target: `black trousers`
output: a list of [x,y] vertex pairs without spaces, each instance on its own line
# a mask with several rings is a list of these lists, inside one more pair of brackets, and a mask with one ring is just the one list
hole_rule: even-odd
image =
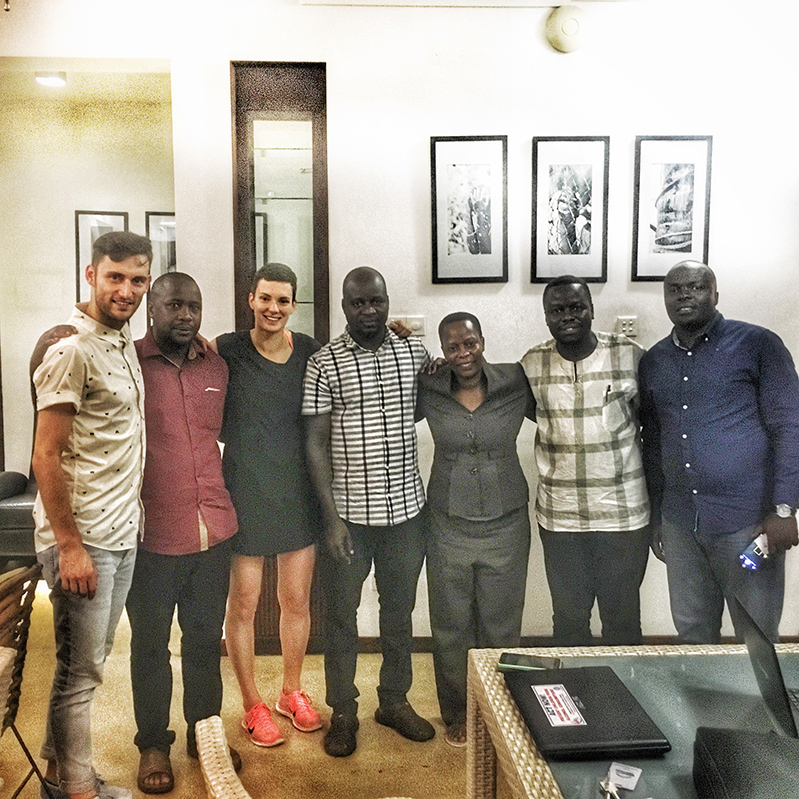
[[547,578],[553,605],[553,638],[556,646],[590,646],[593,642],[590,626],[591,612],[596,599],[602,627],[602,644],[610,646],[640,644],[642,639],[640,615],[640,588],[648,562],[650,535],[648,528],[634,531],[606,532],[552,532],[540,527]]
[[194,725],[200,719],[219,714],[222,700],[222,682],[220,669],[221,641],[229,581],[231,549],[229,539],[204,552],[175,556],[159,555],[139,549],[131,587],[126,605],[131,627],[131,677],[137,733],[134,742],[140,750],[154,748],[168,752],[176,734],[168,729],[172,688],[169,641],[174,609],[178,608],[178,620],[182,634],[181,644],[184,717],[188,725],[187,740],[194,741]]
[[418,579],[424,561],[427,535],[426,508],[418,515],[398,525],[375,527],[347,523],[354,549],[350,564],[333,559],[325,547],[321,547],[320,570],[324,600],[324,607],[326,700],[335,713],[357,714],[359,690],[354,686],[359,644],[357,617],[362,588],[373,563],[380,604],[379,613],[380,642],[383,659],[377,691],[380,703],[385,705],[404,700],[412,682],[412,614],[415,604]]

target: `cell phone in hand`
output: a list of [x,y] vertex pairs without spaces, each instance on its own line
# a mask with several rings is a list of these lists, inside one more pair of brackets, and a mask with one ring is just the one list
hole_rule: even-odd
[[551,669],[556,669],[561,667],[561,659],[554,657],[545,657],[507,652],[503,652],[500,656],[497,668],[500,672],[513,671],[520,671]]

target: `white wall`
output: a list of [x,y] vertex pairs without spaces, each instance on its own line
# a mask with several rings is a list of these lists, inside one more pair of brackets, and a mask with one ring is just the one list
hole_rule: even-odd
[[[168,61],[158,65],[160,73],[149,72],[153,65],[137,62],[138,73],[93,71],[97,62],[69,61],[70,88],[65,93],[33,87],[32,70],[44,67],[40,60],[0,59],[0,183],[6,187],[0,225],[0,261],[4,278],[0,306],[0,331],[3,360],[3,389],[7,468],[28,472],[32,415],[26,368],[32,345],[43,330],[67,318],[76,299],[75,210],[128,211],[130,230],[145,234],[145,211],[170,212],[174,202],[170,85]],[[134,332],[143,335],[145,316],[138,313]]]
[[[799,12],[789,0],[758,6],[743,1],[585,3],[591,28],[584,50],[566,56],[552,51],[542,38],[547,9],[363,8],[304,6],[278,0],[230,0],[224,6],[208,7],[182,0],[142,0],[125,13],[116,5],[87,0],[64,4],[27,0],[0,17],[0,54],[164,58],[172,62],[175,186],[179,263],[197,276],[207,296],[204,330],[209,336],[232,327],[232,222],[230,60],[326,61],[327,67],[332,331],[343,327],[337,291],[345,271],[364,262],[380,268],[387,277],[393,312],[424,314],[432,324],[448,311],[467,308],[482,317],[490,359],[513,360],[547,334],[540,307],[541,287],[529,284],[531,139],[533,135],[609,135],[611,139],[610,217],[608,282],[594,290],[597,329],[609,329],[618,314],[638,314],[642,344],[650,345],[669,330],[658,285],[630,283],[633,148],[635,135],[706,134],[714,135],[710,262],[719,276],[722,312],[775,328],[795,354],[799,349],[799,334],[794,323],[799,173],[791,83],[795,69],[793,32]],[[430,284],[429,136],[507,134],[509,138],[509,281],[506,285],[434,286]],[[671,634],[662,566],[653,563],[644,586],[646,634]],[[544,635],[549,629],[547,596],[537,541],[533,553],[525,632]],[[15,330],[14,314],[31,314],[30,328],[39,330],[53,321],[46,309],[12,308],[3,320],[4,390],[17,376],[8,374],[7,353],[29,343],[6,338]],[[799,626],[799,602],[789,590],[782,632],[795,635]],[[28,428],[23,411],[6,408],[6,437]],[[529,466],[531,428],[526,425],[521,446]],[[789,585],[796,583],[797,560],[790,559]],[[423,435],[422,457],[429,464],[430,439]]]

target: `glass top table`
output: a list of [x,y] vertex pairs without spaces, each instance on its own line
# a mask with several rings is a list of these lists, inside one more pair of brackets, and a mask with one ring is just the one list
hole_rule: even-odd
[[[694,740],[697,726],[740,728],[763,732],[774,729],[758,689],[744,645],[714,646],[665,646],[470,650],[469,655],[467,729],[467,798],[472,799],[493,799],[496,795],[496,771],[498,766],[512,796],[536,799],[596,799],[601,796],[598,782],[606,775],[611,760],[547,763],[539,753],[496,665],[502,650],[562,658],[563,666],[610,665],[668,738],[673,750],[661,758],[618,760],[644,770],[635,791],[623,791],[624,799],[696,799],[692,775]],[[799,644],[776,645],[787,686],[799,687]]]

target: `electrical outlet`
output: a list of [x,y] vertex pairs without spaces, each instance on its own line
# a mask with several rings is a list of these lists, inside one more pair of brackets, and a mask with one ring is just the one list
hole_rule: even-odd
[[618,316],[616,322],[616,331],[628,337],[633,338],[637,337],[638,333],[638,320],[637,316]]
[[422,337],[425,336],[426,330],[425,324],[426,320],[426,316],[421,315],[417,316],[407,316],[403,318],[406,324],[411,330],[413,335]]

